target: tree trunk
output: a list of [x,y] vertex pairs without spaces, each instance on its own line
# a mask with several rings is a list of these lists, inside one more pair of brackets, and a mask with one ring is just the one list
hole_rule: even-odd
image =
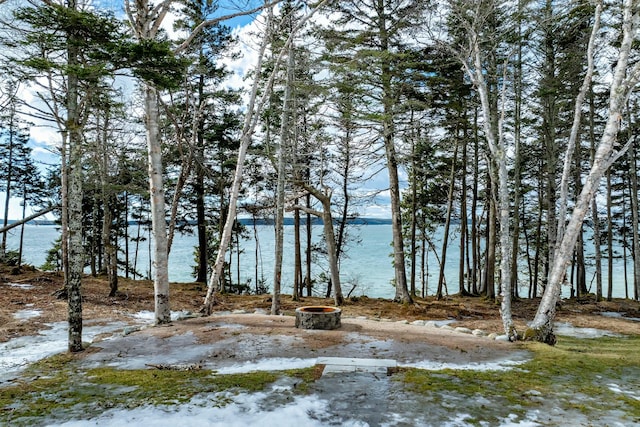
[[506,66],[502,79],[503,83],[500,91],[501,105],[498,109],[496,100],[491,102],[489,90],[484,73],[486,69],[481,53],[479,36],[475,29],[470,29],[468,35],[472,58],[470,64],[463,60],[463,65],[479,96],[485,136],[491,156],[490,163],[490,174],[496,190],[494,203],[499,224],[499,238],[501,254],[500,260],[501,306],[501,315],[505,332],[511,341],[519,338],[512,321],[511,304],[511,249],[510,212],[509,196],[510,192],[506,153],[507,149],[503,132],[504,115],[506,106]]
[[629,153],[631,169],[630,173],[631,177],[631,198],[630,196],[632,215],[632,239],[633,249],[632,253],[633,259],[633,269],[634,299],[637,301],[640,295],[640,234],[638,229],[640,222],[639,216],[640,214],[640,210],[638,206],[638,175],[636,156],[636,146],[634,145]]
[[[583,227],[581,227],[578,237],[575,252],[575,270],[576,274],[572,284],[573,288],[572,290],[577,295],[586,294],[586,274],[585,267],[584,244]],[[574,184],[576,193],[580,191],[581,187],[580,178],[581,152],[579,148],[575,150]]]
[[295,253],[294,258],[294,281],[293,292],[292,297],[294,301],[299,301],[301,292],[300,291],[302,284],[302,264],[301,260],[300,219],[300,211],[295,209],[294,214],[294,249]]
[[107,112],[98,144],[102,155],[99,160],[101,188],[103,211],[103,218],[101,234],[102,246],[105,252],[105,264],[110,291],[108,296],[115,297],[118,290],[117,246],[117,239],[112,238],[112,232],[114,216],[114,211],[117,199],[110,185],[109,173],[110,167],[109,157],[107,148],[108,138],[109,116]]
[[272,301],[271,314],[279,314],[280,308],[281,277],[282,271],[283,245],[283,233],[286,173],[285,168],[286,163],[289,159],[289,153],[291,144],[290,135],[291,123],[294,122],[291,118],[292,111],[291,106],[292,87],[294,83],[294,50],[292,45],[290,44],[287,51],[287,78],[284,93],[284,98],[281,115],[280,146],[278,153],[277,174],[276,205],[275,234],[275,256],[274,277]]
[[485,267],[484,272],[483,285],[482,289],[487,299],[495,300],[495,277],[496,255],[496,211],[494,199],[491,195],[492,189],[487,198],[488,210],[486,232]]
[[[14,118],[14,114],[12,114],[9,125],[9,130],[8,134],[9,138],[8,157],[6,160],[6,166],[7,172],[5,184],[5,197],[4,214],[3,227],[6,228],[8,223],[9,207],[11,193],[11,189],[13,185],[12,181],[13,163],[13,144],[14,132],[13,128]],[[2,240],[0,254],[0,260],[4,260],[6,255],[7,235],[6,231],[2,233]],[[14,108],[12,102],[12,112]]]
[[[81,289],[84,264],[84,255],[82,233],[82,201],[83,193],[82,184],[83,180],[82,165],[83,149],[82,144],[83,140],[80,125],[78,100],[79,96],[79,78],[74,67],[78,65],[79,51],[76,34],[69,29],[67,49],[68,70],[67,81],[67,120],[66,127],[69,137],[69,178],[67,191],[68,199],[68,267],[67,276],[68,320],[69,324],[68,335],[68,351],[73,352],[83,351],[82,338],[82,298]],[[72,0],[68,2],[69,9],[76,10],[76,0]]]
[[61,207],[59,206],[51,206],[46,208],[20,220],[8,225],[5,227],[0,228],[0,233],[5,232],[12,229],[22,225],[52,211]]
[[[103,246],[105,249],[105,264],[107,272],[107,277],[110,289],[109,296],[112,297],[116,296],[118,290],[117,247],[112,238],[112,234],[113,212],[112,207],[115,198],[110,195],[106,195],[103,205],[104,209],[102,236]],[[103,192],[108,191],[105,184]]]
[[[611,300],[613,281],[613,264],[614,260],[613,239],[613,229],[612,206],[612,195],[611,170],[609,169],[606,174],[606,191],[607,227],[607,244],[608,266],[607,289],[607,300]],[[601,288],[597,290],[596,301],[600,301],[603,297],[603,289]]]
[[198,253],[198,264],[197,269],[196,282],[201,283],[206,283],[207,279],[208,257],[207,222],[205,208],[204,172],[204,171],[201,165],[197,165],[196,181],[194,185],[194,190],[196,194],[196,208],[197,230],[198,245],[197,249]]
[[[596,289],[602,289],[602,249],[601,236],[600,221],[598,213],[598,206],[597,198],[594,197],[591,202],[591,214],[593,223],[594,249],[594,255],[596,282]],[[596,138],[595,135],[595,96],[592,85],[590,88],[589,107],[590,160],[592,163],[595,155]]]
[[124,193],[124,210],[123,214],[124,220],[124,263],[125,267],[124,270],[125,278],[129,279],[129,275],[130,257],[129,258],[130,252],[129,244],[130,246],[129,213],[129,194],[126,190]]
[[524,42],[522,32],[523,0],[518,0],[518,33],[516,45],[516,60],[514,78],[514,162],[513,172],[514,180],[512,195],[513,193],[513,226],[510,267],[512,271],[511,280],[509,286],[514,297],[519,298],[518,274],[519,268],[518,256],[520,251],[520,206],[522,171],[521,137],[522,117],[522,105],[523,101],[522,90],[523,85],[522,60],[522,50]]
[[67,131],[63,131],[60,151],[61,177],[61,213],[60,217],[61,225],[61,239],[62,269],[65,282],[65,290],[68,291],[69,251],[69,218],[68,201],[69,163],[68,159],[69,151],[69,135]]
[[453,196],[455,185],[456,166],[458,153],[459,144],[455,144],[454,153],[451,168],[449,185],[447,209],[444,228],[440,263],[439,276],[436,294],[436,299],[440,300],[443,296],[444,273],[446,261],[450,225],[451,221],[453,202]]
[[478,295],[480,291],[478,284],[480,277],[479,273],[480,269],[480,241],[481,237],[478,231],[478,219],[477,208],[479,196],[478,186],[479,182],[479,148],[478,121],[477,106],[474,110],[474,116],[473,159],[472,197],[471,208],[471,244],[472,260],[471,281],[471,288],[470,292],[474,295]]
[[161,148],[158,125],[158,108],[157,93],[154,87],[146,83],[144,88],[145,100],[145,105],[148,157],[148,167],[151,208],[152,229],[154,245],[153,258],[153,265],[155,270],[154,285],[155,307],[155,324],[165,324],[170,322],[168,263],[168,251],[167,228],[165,209],[165,196],[163,182],[163,172]]
[[[23,249],[24,237],[24,229],[25,227],[23,222],[20,229],[19,247],[18,252],[18,268],[21,268],[22,262]],[[23,221],[26,215],[27,201],[26,193],[27,194],[26,184],[23,184],[23,194],[24,196],[22,206],[22,216]]]
[[465,282],[468,282],[470,275],[469,251],[468,238],[469,238],[468,227],[467,196],[467,143],[468,139],[467,128],[465,127],[462,156],[462,161],[460,179],[461,194],[460,215],[460,250],[459,273],[459,291],[460,295],[469,295],[471,288],[468,283],[465,289]]
[[610,88],[609,108],[606,125],[597,148],[591,168],[587,176],[568,223],[555,256],[548,284],[533,321],[525,333],[525,338],[553,344],[556,340],[553,331],[553,323],[556,312],[556,304],[559,298],[561,285],[565,279],[567,268],[583,221],[585,217],[592,199],[599,185],[600,179],[613,162],[628,149],[629,143],[615,153],[613,144],[616,143],[623,109],[630,93],[637,85],[640,67],[636,64],[631,70],[628,69],[629,57],[634,37],[633,14],[634,0],[625,0],[623,10],[623,35],[618,58]]
[[327,247],[331,279],[334,290],[334,301],[336,306],[341,306],[344,302],[339,272],[337,250],[333,226],[333,220],[331,212],[330,198],[328,202],[323,202],[323,215],[324,231]]
[[[306,218],[306,239],[305,262],[306,267],[305,272],[305,280],[307,288],[307,295],[308,297],[312,296],[311,268],[312,264],[312,219],[311,214],[307,213]],[[311,207],[311,198],[309,194],[305,197],[306,201],[306,207],[310,209]]]
[[338,252],[333,225],[333,219],[331,211],[331,194],[323,194],[321,191],[306,184],[302,184],[303,188],[321,202],[323,209],[322,213],[303,206],[294,206],[293,209],[300,209],[315,216],[322,218],[323,224],[325,241],[327,246],[327,251],[330,270],[330,283],[333,288],[334,302],[336,306],[341,306],[344,302],[344,298],[342,293],[339,269]]
[[[214,293],[215,284],[219,280],[224,263],[224,252],[229,245],[233,223],[231,219],[235,217],[244,167],[244,163],[247,151],[251,143],[251,138],[256,127],[266,100],[270,95],[274,79],[285,51],[289,48],[295,34],[314,14],[326,4],[328,0],[323,0],[304,17],[298,23],[290,35],[274,64],[273,69],[260,100],[256,106],[256,99],[259,86],[259,82],[257,76],[254,80],[245,118],[232,187],[230,191],[229,210],[229,215],[224,227],[219,250],[209,282],[207,294],[204,301],[204,306],[202,310],[205,314],[210,314],[212,306],[215,302]],[[262,40],[256,68],[258,74],[261,70],[264,54],[270,37],[266,36]]]

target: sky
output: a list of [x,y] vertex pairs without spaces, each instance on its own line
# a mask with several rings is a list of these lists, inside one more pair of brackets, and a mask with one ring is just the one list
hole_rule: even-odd
[[[230,87],[237,88],[247,85],[245,78],[248,71],[255,66],[257,59],[254,34],[256,30],[257,14],[234,18],[223,23],[231,28],[238,41],[236,50],[240,51],[241,55],[234,59],[226,59],[225,64],[233,73],[226,84]],[[36,123],[31,129],[30,145],[33,149],[34,159],[43,171],[59,163],[59,157],[56,153],[56,148],[60,140],[59,130],[50,124],[30,118],[26,118]],[[378,191],[382,189],[376,198],[376,202],[360,208],[359,214],[365,217],[386,218],[390,217],[388,185],[388,177],[385,169],[381,172],[372,177],[358,190],[364,192]],[[263,2],[254,0],[242,1],[229,0],[229,7],[220,9],[220,15],[235,13],[241,6],[244,10],[254,7]],[[36,88],[24,84],[19,91],[19,96],[28,104],[35,104],[40,102],[35,94]],[[19,200],[10,200],[9,219],[18,219],[22,217],[22,208]],[[121,1],[109,0],[98,0],[100,4],[113,10],[118,14],[124,13]],[[163,25],[164,29],[171,35],[175,34],[172,28],[176,15],[168,15]],[[4,202],[5,196],[3,192],[0,196],[0,211],[4,217]],[[28,206],[26,216],[36,212],[40,209],[32,208]],[[53,215],[49,214],[45,219],[53,219]]]

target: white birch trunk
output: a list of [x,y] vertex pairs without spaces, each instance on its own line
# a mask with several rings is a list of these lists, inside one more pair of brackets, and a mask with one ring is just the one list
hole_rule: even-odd
[[[152,83],[143,82],[144,98],[145,121],[148,155],[148,169],[153,239],[154,243],[153,254],[154,280],[155,324],[165,324],[170,322],[168,264],[168,249],[164,186],[162,174],[163,170],[158,118],[158,94]],[[173,0],[164,0],[154,5],[150,4],[148,0],[136,0],[132,8],[131,0],[125,0],[124,6],[131,27],[138,40],[150,40],[155,38],[165,17],[170,10]]]
[[[280,145],[278,161],[276,199],[275,236],[275,241],[274,256],[275,254],[271,312],[272,316],[280,313],[280,301],[283,255],[284,233],[283,227],[284,225],[285,181],[285,159],[286,153],[287,137],[281,133],[280,138]],[[285,89],[285,100],[283,108],[282,128],[286,128],[285,122],[289,120],[286,116],[288,102],[286,98],[289,91],[287,83],[287,89]]]
[[[573,121],[563,165],[563,171],[560,185],[559,206],[557,221],[555,246],[553,254],[559,249],[564,231],[566,220],[568,196],[568,192],[573,154],[577,143],[581,120],[583,103],[591,84],[594,68],[594,55],[595,41],[600,25],[600,20],[602,9],[602,2],[599,0],[594,13],[594,23],[588,44],[587,53],[587,68],[583,82],[575,102]],[[553,271],[553,264],[549,270]]]
[[154,87],[146,83],[144,88],[145,98],[145,122],[147,133],[148,167],[153,239],[154,243],[153,264],[155,272],[154,279],[155,317],[156,324],[165,324],[170,322],[168,262],[168,246],[165,207],[165,195],[163,183],[163,174],[161,148],[158,125],[158,108],[157,93]]
[[[275,74],[275,67],[270,77],[270,82],[256,107],[256,100],[260,82],[257,77],[253,80],[251,94],[244,122],[242,135],[233,182],[230,194],[227,219],[224,226],[216,259],[208,285],[203,307],[201,311],[207,315],[211,314],[212,307],[215,303],[215,291],[220,280],[225,261],[224,257],[232,236],[233,224],[237,210],[237,205],[247,151],[251,143],[251,137],[254,131],[265,102],[271,92],[271,87]],[[256,77],[261,69],[269,37],[265,34],[261,44],[256,66]]]
[[637,1],[631,0],[625,0],[623,10],[623,36],[610,88],[610,96],[607,122],[595,154],[593,162],[564,233],[554,259],[546,288],[534,319],[525,333],[524,338],[552,344],[556,342],[553,332],[553,323],[556,313],[556,305],[560,295],[561,287],[566,275],[566,269],[570,262],[578,235],[592,199],[599,185],[600,179],[613,162],[628,149],[629,143],[616,152],[614,148],[622,118],[622,113],[629,95],[637,84],[639,76],[639,66],[635,65],[632,70],[628,70],[629,58],[634,37],[634,21],[638,19],[633,12],[637,5]]
[[492,114],[498,114],[498,112],[492,113],[487,84],[483,74],[484,68],[477,34],[471,29],[469,33],[473,64],[473,70],[465,61],[463,64],[480,97],[483,126],[493,165],[494,171],[491,175],[493,180],[497,176],[497,183],[498,195],[497,206],[499,223],[500,261],[500,280],[501,314],[504,330],[510,341],[518,340],[518,335],[512,320],[511,301],[511,248],[509,188],[506,152],[506,145],[503,133],[503,126],[506,90],[504,82],[501,92],[501,109],[498,121],[498,136],[492,127]]
[[[256,100],[260,82],[256,76],[252,85],[251,94],[244,123],[240,147],[238,153],[236,168],[230,195],[227,220],[224,226],[218,253],[209,282],[206,297],[201,311],[207,315],[211,313],[212,306],[215,302],[215,288],[220,279],[224,263],[224,255],[231,240],[233,224],[237,209],[237,205],[247,151],[251,143],[251,139],[266,101],[270,96],[274,79],[284,54],[291,44],[294,37],[299,29],[319,10],[331,1],[324,0],[311,10],[308,15],[301,19],[291,32],[289,37],[275,61],[273,70],[257,104]],[[268,35],[265,35],[261,45],[256,68],[257,73],[261,70],[263,58],[268,44]]]

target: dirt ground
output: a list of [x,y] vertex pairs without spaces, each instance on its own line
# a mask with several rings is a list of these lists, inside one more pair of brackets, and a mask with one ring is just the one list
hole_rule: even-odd
[[[201,342],[213,342],[248,333],[258,336],[289,336],[294,344],[286,349],[274,347],[273,352],[287,353],[286,357],[294,357],[292,347],[318,352],[329,347],[334,354],[340,345],[360,334],[367,336],[369,341],[392,339],[408,348],[422,342],[457,349],[462,352],[475,351],[482,347],[487,354],[501,350],[506,343],[433,328],[419,328],[401,321],[455,319],[455,325],[502,334],[502,328],[497,303],[481,298],[451,296],[439,301],[432,298],[416,299],[415,303],[402,305],[387,300],[362,297],[347,301],[342,308],[343,326],[337,331],[315,331],[311,333],[294,328],[295,307],[311,305],[332,305],[332,300],[306,297],[297,302],[287,295],[282,296],[283,316],[266,316],[272,305],[269,296],[251,296],[221,295],[212,316],[193,318],[178,322],[166,328],[151,328],[145,333],[159,338],[191,331]],[[24,270],[18,274],[3,266],[0,270],[0,343],[24,335],[34,335],[38,330],[45,329],[47,323],[65,321],[67,317],[67,302],[57,298],[54,293],[62,288],[62,275],[34,270]],[[105,278],[86,277],[83,281],[83,319],[95,323],[119,320],[133,323],[133,314],[143,311],[153,311],[153,286],[151,282],[120,279],[118,296],[108,297],[109,289]],[[623,334],[640,334],[639,322],[610,316],[602,316],[601,312],[619,312],[630,318],[640,318],[640,303],[626,300],[595,302],[592,298],[579,301],[564,301],[559,307],[557,321],[570,323],[575,326],[602,329]],[[170,294],[171,310],[197,314],[201,309],[206,289],[202,284],[172,284]],[[513,313],[519,331],[534,317],[538,300],[514,301]],[[27,320],[14,317],[16,312],[38,310],[40,315]],[[221,326],[229,323],[240,325],[242,334]],[[249,316],[237,312],[254,313],[257,309],[260,314]],[[379,353],[379,357],[385,357],[385,352],[379,347]]]

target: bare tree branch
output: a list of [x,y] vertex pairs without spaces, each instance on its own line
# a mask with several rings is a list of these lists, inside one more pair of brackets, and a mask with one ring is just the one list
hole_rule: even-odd
[[260,11],[274,6],[281,2],[281,0],[276,0],[271,2],[267,2],[260,6],[252,9],[222,16],[211,19],[203,22],[196,27],[182,44],[175,49],[175,52],[178,53],[186,49],[193,40],[203,29],[217,24],[223,21],[229,20],[238,17],[250,15]]

